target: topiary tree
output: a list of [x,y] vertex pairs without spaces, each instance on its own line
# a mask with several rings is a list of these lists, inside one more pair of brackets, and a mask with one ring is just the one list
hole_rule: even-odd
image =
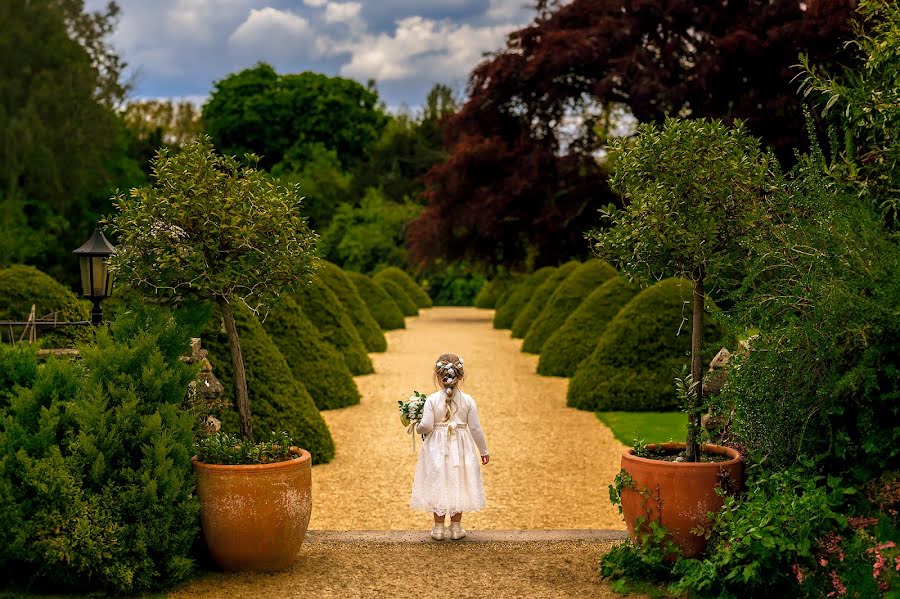
[[623,306],[629,302],[638,291],[637,286],[618,276],[608,280],[592,291],[577,308],[547,340],[543,346],[536,371],[541,375],[570,377],[574,375],[579,364],[592,353],[607,326]]
[[418,308],[426,308],[432,306],[432,300],[426,292],[409,274],[397,267],[389,267],[380,271],[374,275],[374,280],[379,281],[390,280],[397,284],[413,301]]
[[618,211],[612,205],[604,214],[611,228],[591,234],[597,253],[612,260],[631,276],[652,280],[668,277],[686,277],[693,284],[691,366],[693,402],[688,407],[689,418],[686,459],[693,462],[699,459],[700,414],[702,409],[702,372],[703,319],[707,278],[714,278],[723,286],[736,282],[747,262],[747,252],[741,244],[750,229],[765,225],[769,210],[768,194],[778,170],[776,160],[770,151],[764,151],[739,120],[731,129],[718,120],[681,120],[668,118],[661,128],[653,124],[641,125],[634,140],[619,139],[612,147],[616,166],[611,182],[613,189],[626,200],[626,207]]
[[379,285],[366,275],[351,271],[345,271],[347,276],[355,286],[359,294],[366,303],[370,312],[383,330],[404,329],[405,325],[403,312],[391,296]]
[[615,270],[605,262],[594,259],[580,265],[561,283],[537,318],[532,324],[526,336],[521,350],[530,353],[541,353],[545,340],[563,325],[567,317],[576,309],[585,297],[605,281],[616,276]]
[[248,440],[253,437],[246,373],[232,305],[235,299],[255,312],[266,310],[282,292],[295,288],[313,275],[316,236],[309,229],[299,210],[301,197],[296,188],[284,188],[256,168],[242,166],[235,158],[216,155],[209,138],[204,136],[175,155],[161,149],[153,162],[152,173],[155,183],[114,197],[117,213],[109,220],[119,238],[119,248],[111,263],[111,268],[132,287],[177,303],[189,299],[212,300],[219,306],[228,336],[235,377],[237,409],[240,415],[242,436]]
[[512,326],[512,338],[524,338],[528,333],[532,325],[559,286],[580,264],[576,261],[571,261],[562,265],[545,280],[533,293],[527,303],[517,316]]
[[353,375],[371,374],[374,369],[365,347],[349,316],[338,298],[320,278],[315,277],[310,286],[300,290],[293,296],[299,306],[318,329],[323,339],[338,350]]
[[479,291],[474,300],[475,307],[487,309],[492,309],[496,308],[500,298],[513,286],[519,281],[518,277],[507,275],[499,276],[485,283]]
[[[88,319],[88,310],[79,301],[76,295],[48,275],[31,266],[21,265],[14,265],[8,268],[0,270],[0,320],[25,321],[28,317],[33,304],[36,309],[37,318],[53,314],[61,321],[79,321]],[[49,330],[46,336],[54,342],[71,343],[77,339],[78,334],[74,327]]]
[[296,379],[305,386],[318,409],[330,409],[359,404],[360,395],[350,371],[342,357],[335,347],[324,341],[319,331],[293,299],[289,297],[283,299],[279,306],[271,311],[263,324],[265,330],[276,344]]
[[373,281],[381,287],[395,302],[401,310],[404,316],[418,316],[418,308],[415,303],[401,286],[395,282],[386,278],[373,278]]
[[323,261],[321,270],[316,274],[334,293],[346,311],[357,331],[367,351],[372,352],[384,352],[387,348],[387,343],[380,327],[372,316],[353,283],[339,267],[327,261]]
[[[606,327],[593,352],[579,364],[569,384],[567,400],[569,406],[592,411],[622,410],[627,411],[661,411],[679,409],[674,380],[684,366],[684,357],[690,351],[691,341],[687,334],[677,334],[686,324],[691,297],[691,283],[682,279],[667,279],[640,292],[619,311]],[[705,326],[708,340],[721,339],[721,327],[708,321]],[[704,356],[713,357],[708,350]]]
[[514,286],[507,297],[501,299],[494,316],[493,327],[497,329],[511,329],[517,316],[528,303],[536,290],[556,271],[556,267],[547,266],[539,269]]

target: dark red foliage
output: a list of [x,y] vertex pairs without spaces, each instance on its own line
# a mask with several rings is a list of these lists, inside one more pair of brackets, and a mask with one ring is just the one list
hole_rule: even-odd
[[531,253],[538,264],[554,262],[584,250],[583,231],[597,222],[596,209],[614,200],[605,183],[605,175],[592,156],[599,142],[586,135],[561,152],[555,124],[584,105],[625,105],[639,121],[659,121],[668,115],[745,119],[752,132],[774,148],[781,159],[790,163],[793,148],[806,146],[802,101],[793,82],[800,52],[806,52],[814,64],[825,66],[850,59],[843,43],[850,35],[856,0],[718,0],[577,0],[541,13],[531,25],[508,36],[506,49],[480,64],[470,77],[468,102],[447,124],[445,132],[451,155],[448,161],[433,168],[427,177],[428,207],[410,228],[409,239],[414,258],[422,262],[462,258],[520,266]]

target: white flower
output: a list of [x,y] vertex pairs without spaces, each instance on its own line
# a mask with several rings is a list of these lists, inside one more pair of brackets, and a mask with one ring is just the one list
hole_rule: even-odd
[[443,362],[439,361],[435,363],[436,368],[441,368],[444,366]]
[[452,388],[448,387],[445,390],[445,391],[448,395],[452,393]]
[[455,370],[451,367],[447,369],[446,368],[446,373],[451,376],[455,375]]

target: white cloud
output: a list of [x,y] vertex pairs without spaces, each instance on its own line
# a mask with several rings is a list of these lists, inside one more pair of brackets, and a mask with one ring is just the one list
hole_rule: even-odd
[[274,61],[296,55],[298,47],[303,48],[310,43],[313,33],[308,21],[304,18],[290,11],[283,11],[269,7],[259,9],[253,9],[243,23],[235,29],[228,39],[229,44],[243,54],[254,53],[253,59]]
[[327,2],[327,0],[303,0],[303,2],[306,6],[313,7],[320,7],[324,6]]
[[220,34],[221,26],[227,22],[236,19],[254,4],[254,0],[176,0],[166,12],[166,21],[170,32],[176,36],[188,36],[193,40],[206,44],[214,43]]
[[355,21],[358,17],[362,6],[359,2],[348,2],[344,3],[334,2],[328,2],[326,6],[324,19],[328,23]]

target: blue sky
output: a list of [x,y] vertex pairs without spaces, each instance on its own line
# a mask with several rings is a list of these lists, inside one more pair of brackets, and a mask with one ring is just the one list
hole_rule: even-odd
[[[123,11],[112,43],[129,64],[129,75],[134,76],[136,98],[177,97],[200,101],[209,93],[215,80],[264,60],[281,72],[315,71],[352,78],[364,83],[375,78],[382,99],[391,108],[420,106],[429,88],[436,83],[445,83],[462,93],[470,70],[481,60],[483,53],[502,48],[506,34],[528,23],[535,14],[527,0],[117,0]],[[107,0],[86,0],[87,9],[101,7]]]

